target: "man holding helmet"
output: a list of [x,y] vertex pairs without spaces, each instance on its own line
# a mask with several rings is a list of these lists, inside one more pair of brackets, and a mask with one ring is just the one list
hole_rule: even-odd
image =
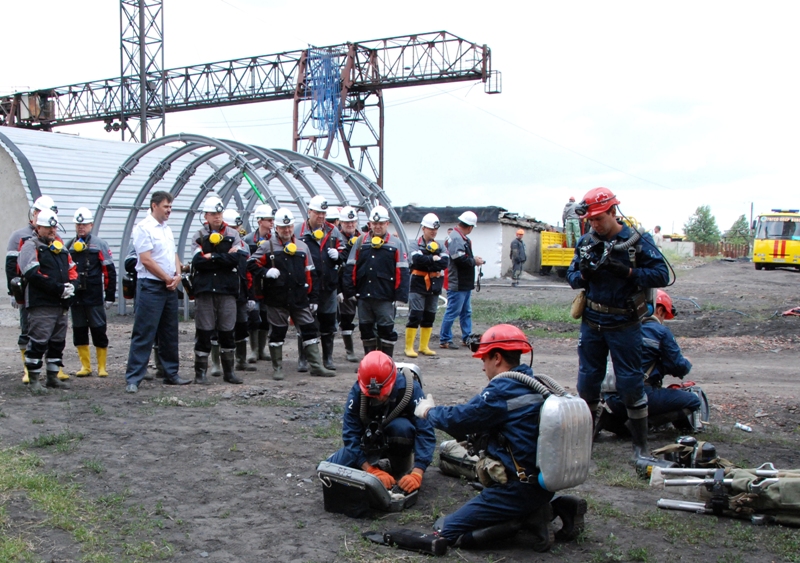
[[581,217],[587,219],[591,230],[578,241],[573,260],[567,272],[567,280],[574,289],[584,289],[586,293],[586,306],[583,312],[578,350],[579,360],[578,391],[596,418],[602,382],[606,374],[607,358],[610,352],[615,372],[617,391],[626,408],[634,449],[634,459],[650,456],[647,444],[648,406],[643,384],[641,319],[648,314],[648,289],[667,286],[670,276],[665,261],[648,234],[643,234],[617,220],[616,211],[619,201],[609,189],[601,187],[589,190],[577,210]]
[[204,202],[203,208],[205,223],[193,236],[194,245],[192,286],[195,298],[195,323],[196,327],[194,368],[196,384],[208,384],[207,374],[209,357],[212,347],[212,339],[216,330],[220,346],[220,356],[224,381],[234,384],[242,384],[243,380],[235,375],[235,341],[234,330],[237,317],[237,297],[240,291],[240,281],[238,271],[241,257],[247,254],[237,229],[226,224],[223,218],[224,205],[219,197],[211,194]]
[[[269,331],[269,324],[267,320],[267,309],[263,299],[256,297],[257,308],[249,313],[250,329],[249,333],[250,351],[247,362],[254,363],[258,360],[271,361],[267,343]],[[255,207],[253,215],[257,222],[257,228],[246,236],[246,241],[249,248],[251,258],[262,244],[266,244],[273,237],[274,219],[275,212],[270,205],[260,204]]]
[[[362,470],[377,477],[388,490],[396,484],[405,492],[410,493],[420,488],[424,473],[432,459],[436,441],[434,430],[430,423],[413,415],[416,402],[423,400],[423,392],[420,383],[410,370],[405,369],[400,372],[391,357],[380,351],[372,351],[361,360],[358,370],[358,379],[349,392],[343,417],[343,447],[328,458],[329,462]],[[410,398],[406,398],[408,385],[413,388]]]
[[419,357],[414,350],[414,342],[419,328],[420,340],[419,352],[430,357],[437,354],[428,347],[438,306],[438,300],[442,290],[444,275],[449,263],[449,255],[435,240],[440,224],[438,217],[432,213],[428,213],[421,220],[422,236],[418,238],[409,255],[411,273],[409,293],[409,313],[405,336],[405,355],[412,358]]
[[[689,360],[682,355],[681,350],[669,328],[663,324],[665,320],[673,319],[676,313],[670,296],[660,288],[657,292],[655,313],[642,321],[642,368],[645,378],[644,388],[647,399],[649,420],[669,418],[671,422],[682,428],[691,427],[686,417],[701,407],[701,400],[697,395],[680,389],[662,388],[664,376],[669,375],[682,379],[690,372],[692,365]],[[618,393],[604,393],[604,398],[607,408],[603,410],[597,423],[596,432],[605,429],[617,433],[627,434],[627,429],[621,427],[628,418],[625,406]]]
[[[12,285],[16,285],[16,290],[20,300],[24,300],[21,291],[21,276],[18,266],[18,256],[23,244],[29,239],[36,236],[36,219],[42,210],[48,209],[57,214],[58,209],[54,201],[48,196],[39,196],[30,209],[28,225],[13,232],[7,245],[6,264],[6,272],[9,295],[12,295],[11,304],[15,309],[19,309],[20,335],[18,339],[18,345],[22,356],[24,373],[22,380],[26,385],[28,381],[27,369],[25,365],[25,352],[29,340],[28,336],[27,311],[22,302],[13,296]],[[62,380],[70,379],[60,368],[58,378]],[[13,281],[17,279],[18,283]]]
[[378,349],[392,357],[397,335],[394,328],[395,310],[395,302],[406,302],[408,298],[408,264],[407,257],[400,242],[388,233],[389,219],[388,211],[385,207],[378,205],[369,214],[369,222],[370,232],[357,239],[348,257],[347,270],[343,278],[345,290],[345,298],[357,295],[359,326],[365,354]]
[[440,331],[440,348],[455,350],[459,348],[453,341],[452,327],[455,319],[459,318],[462,337],[465,347],[472,331],[471,308],[471,293],[475,286],[475,266],[481,266],[485,263],[482,258],[473,254],[471,241],[467,236],[474,230],[478,220],[476,214],[471,211],[465,211],[458,218],[458,224],[448,236],[446,243],[446,248],[450,258],[448,269],[448,276],[447,305]]
[[68,389],[69,385],[58,380],[58,373],[63,364],[62,360],[68,325],[67,311],[75,292],[76,268],[57,233],[58,219],[56,213],[49,209],[43,209],[37,215],[34,227],[37,234],[24,242],[19,252],[18,266],[25,283],[25,304],[28,326],[28,340],[25,357],[31,393],[38,394],[45,391],[38,382],[42,367],[46,366],[46,386],[59,389]]
[[77,287],[71,309],[73,332],[73,343],[76,347],[82,367],[76,372],[76,376],[83,377],[91,375],[91,359],[89,347],[89,333],[95,347],[97,363],[97,373],[100,378],[108,376],[106,363],[108,347],[107,325],[105,309],[109,308],[115,301],[117,275],[111,251],[106,242],[92,234],[93,222],[93,214],[87,207],[81,207],[73,214],[76,236],[66,245],[77,270]]
[[[359,362],[354,350],[353,334],[355,327],[354,321],[357,310],[357,298],[354,296],[345,298],[344,290],[344,283],[343,279],[346,268],[340,268],[339,273],[338,313],[339,324],[346,355],[346,360],[350,362]],[[354,207],[346,206],[340,210],[340,229],[344,241],[340,249],[342,263],[347,263],[351,249],[362,233],[357,229],[358,213]]]
[[[307,246],[314,265],[312,276],[317,290],[311,304],[311,310],[318,322],[322,349],[323,363],[326,369],[335,370],[333,359],[334,340],[336,330],[337,294],[339,275],[339,267],[342,263],[340,252],[342,240],[339,230],[332,224],[326,221],[327,212],[332,209],[324,196],[318,195],[311,198],[308,207],[308,219],[299,228],[297,235]],[[298,371],[305,372],[308,368],[302,346],[300,346],[301,352],[298,363]]]
[[554,540],[549,525],[555,514],[561,517],[564,526],[558,533],[559,539],[573,539],[582,531],[586,502],[575,497],[563,496],[552,501],[553,493],[544,489],[538,481],[537,452],[540,412],[544,399],[523,382],[513,378],[515,374],[533,375],[532,367],[520,363],[522,354],[532,353],[533,349],[525,334],[518,328],[506,323],[492,327],[476,341],[470,343],[474,358],[481,359],[489,384],[466,404],[444,407],[435,405],[431,395],[417,403],[415,414],[460,440],[467,439],[473,451],[482,452],[477,471],[485,487],[480,494],[455,512],[439,519],[433,527],[452,545],[467,548],[481,548],[494,541],[514,535],[524,527],[534,535],[533,550],[541,552],[548,550]]
[[260,245],[248,262],[248,270],[252,275],[257,295],[263,298],[266,307],[267,319],[271,327],[269,337],[270,355],[274,371],[273,378],[278,381],[284,378],[282,367],[283,347],[290,317],[298,332],[299,349],[306,356],[311,376],[333,377],[336,373],[325,368],[322,363],[319,345],[319,333],[310,306],[316,296],[317,291],[312,274],[314,267],[307,245],[294,236],[294,216],[290,210],[282,208],[275,211],[276,235]]

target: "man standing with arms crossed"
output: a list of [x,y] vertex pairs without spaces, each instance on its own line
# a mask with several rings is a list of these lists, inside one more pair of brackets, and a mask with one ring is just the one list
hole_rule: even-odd
[[126,374],[126,393],[136,393],[141,382],[145,377],[150,353],[157,334],[159,345],[159,353],[165,372],[164,384],[181,385],[189,384],[193,381],[178,376],[179,357],[178,350],[178,299],[176,290],[181,282],[181,263],[176,251],[172,229],[166,224],[171,213],[173,197],[169,192],[157,191],[151,194],[149,215],[137,224],[133,232],[133,244],[138,256],[137,271],[138,276],[133,328]]

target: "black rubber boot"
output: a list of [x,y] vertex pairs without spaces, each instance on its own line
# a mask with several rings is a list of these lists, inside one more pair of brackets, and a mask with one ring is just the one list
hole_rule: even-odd
[[563,495],[552,499],[551,504],[554,518],[560,518],[562,525],[560,529],[555,533],[555,539],[559,541],[570,541],[574,540],[583,532],[585,525],[585,520],[584,516],[587,511],[587,501],[573,495]]
[[243,380],[237,377],[235,373],[235,350],[221,349],[220,356],[222,367],[224,381],[233,384],[242,384]]
[[58,379],[59,370],[46,370],[47,377],[46,382],[46,387],[51,388],[66,390],[70,389],[70,385]]
[[305,350],[303,343],[302,336],[298,334],[297,338],[298,346],[298,358],[297,371],[301,373],[308,372],[309,366]]
[[379,349],[384,353],[390,357],[393,357],[393,353],[395,345],[395,342],[388,341],[384,340],[379,340]]
[[372,338],[374,339],[362,340],[365,355],[372,351],[376,351],[378,346],[378,338]]
[[631,433],[633,449],[633,455],[632,460],[634,463],[641,458],[651,458],[647,440],[648,426],[648,419],[647,416],[635,419],[629,418],[626,424]]
[[40,381],[39,382],[41,371],[40,369],[33,369],[30,367],[28,367],[29,389],[33,395],[47,394],[47,389],[41,386]]
[[258,330],[252,330],[248,332],[248,337],[249,349],[246,358],[247,363],[257,363],[259,354],[258,343]]
[[210,383],[207,377],[208,362],[209,358],[208,355],[201,355],[195,352],[194,363],[195,377],[194,384],[207,385]]
[[214,377],[219,377],[222,375],[222,371],[220,361],[220,348],[219,344],[212,343],[210,375]]
[[305,346],[304,349],[310,369],[310,375],[321,377],[334,377],[336,373],[326,368],[322,362],[320,348],[318,343],[314,342]]
[[321,336],[321,343],[323,364],[326,369],[335,371],[337,369],[333,363],[334,334],[326,334]]
[[352,334],[352,330],[347,333],[346,334],[343,330],[342,335],[342,339],[345,349],[346,357],[346,361],[356,363],[360,361],[355,354],[354,349],[354,343]]
[[283,343],[277,343],[275,344],[270,344],[270,356],[273,369],[273,380],[284,380],[284,374],[282,368],[282,362],[283,356],[282,351]]
[[247,355],[248,353],[248,344],[247,340],[242,340],[235,343],[235,369],[241,371],[256,371],[256,367],[248,363]]
[[536,510],[524,519],[523,527],[533,535],[533,550],[537,552],[545,552],[549,550],[554,542],[554,534],[550,524],[553,519],[553,510],[549,502]]
[[484,528],[478,529],[460,536],[453,547],[461,547],[467,549],[479,549],[488,547],[499,540],[508,538],[514,536],[522,527],[522,523],[518,520],[512,520]]

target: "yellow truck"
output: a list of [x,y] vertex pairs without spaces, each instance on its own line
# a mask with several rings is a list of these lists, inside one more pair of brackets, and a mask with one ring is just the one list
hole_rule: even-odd
[[574,255],[575,249],[566,246],[566,234],[557,232],[542,231],[540,240],[541,266],[546,273],[550,268],[555,267],[559,277],[564,277]]
[[772,270],[776,267],[787,266],[800,269],[800,210],[794,209],[787,210],[773,209],[772,212],[759,215],[753,226],[755,234],[753,250],[753,263],[757,270],[765,269]]

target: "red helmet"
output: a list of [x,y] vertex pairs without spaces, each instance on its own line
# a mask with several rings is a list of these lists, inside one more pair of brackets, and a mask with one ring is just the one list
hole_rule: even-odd
[[358,380],[361,391],[366,395],[372,398],[382,399],[388,396],[391,392],[396,381],[397,369],[393,359],[385,353],[378,351],[372,351],[365,356],[360,362],[358,370]]
[[480,338],[480,342],[472,344],[473,357],[481,359],[491,350],[497,348],[509,351],[519,351],[523,353],[531,352],[533,348],[523,331],[513,325],[505,324],[500,324],[492,327],[483,334]]
[[614,206],[620,203],[614,194],[608,189],[603,187],[599,187],[593,189],[586,193],[581,204],[582,209],[579,209],[579,215],[583,218],[591,218],[605,212]]
[[673,319],[676,313],[674,306],[670,297],[664,290],[658,289],[656,299],[656,306],[661,305],[665,308],[666,313],[665,315],[665,319]]

